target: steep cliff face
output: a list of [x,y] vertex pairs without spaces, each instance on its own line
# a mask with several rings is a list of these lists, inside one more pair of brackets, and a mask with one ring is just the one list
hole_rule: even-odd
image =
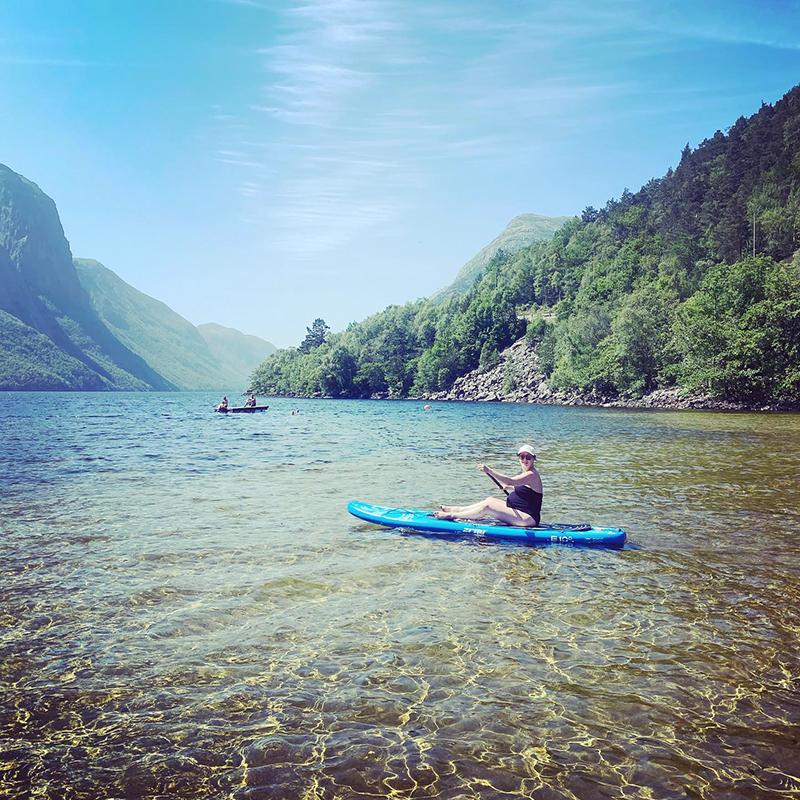
[[60,347],[70,347],[69,341],[55,321],[45,299],[49,293],[47,277],[49,272],[53,290],[57,295],[66,282],[66,295],[74,304],[79,287],[70,286],[69,273],[66,277],[57,269],[48,268],[51,262],[58,263],[58,258],[42,261],[42,253],[48,246],[31,229],[27,216],[28,210],[41,204],[34,203],[33,195],[40,190],[4,166],[0,165],[0,310],[5,310],[27,325],[51,338]]
[[[13,316],[30,329],[29,333],[15,325],[15,340],[19,343],[27,336],[30,340],[27,352],[43,352],[36,334],[43,335],[70,357],[80,362],[97,376],[98,387],[107,389],[168,390],[175,387],[114,337],[95,312],[87,294],[81,286],[54,202],[33,183],[4,165],[0,165],[0,309]],[[65,374],[52,378],[56,381],[63,379],[67,388],[84,388],[85,379],[72,386],[75,371],[68,369]],[[13,388],[33,389],[39,388],[35,381],[13,381]],[[49,366],[58,371],[58,365],[52,362]],[[14,372],[10,360],[6,366]],[[12,388],[7,383],[0,388]]]
[[56,302],[63,311],[77,311],[85,309],[87,300],[72,264],[72,257],[54,202],[35,184],[0,164],[0,246],[5,250],[16,270],[19,280],[32,296],[46,298]]

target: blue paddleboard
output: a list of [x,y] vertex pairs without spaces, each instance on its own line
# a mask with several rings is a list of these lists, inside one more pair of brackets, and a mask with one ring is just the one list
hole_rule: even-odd
[[539,526],[526,528],[500,525],[489,522],[438,520],[431,512],[423,510],[382,507],[352,500],[348,505],[349,513],[361,519],[375,524],[437,534],[461,535],[470,534],[487,538],[512,540],[522,543],[542,544],[552,543],[588,545],[623,546],[626,538],[625,530],[616,528],[598,528],[587,525],[564,525],[557,523],[543,523]]

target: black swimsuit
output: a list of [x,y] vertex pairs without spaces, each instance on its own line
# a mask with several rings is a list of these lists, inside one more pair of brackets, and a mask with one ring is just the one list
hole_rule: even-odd
[[540,521],[540,517],[543,494],[535,491],[529,486],[523,485],[514,489],[508,497],[506,506],[524,512],[532,516],[537,526]]

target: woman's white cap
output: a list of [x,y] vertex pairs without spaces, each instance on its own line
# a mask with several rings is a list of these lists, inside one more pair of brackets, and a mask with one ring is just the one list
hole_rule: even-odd
[[535,452],[531,446],[526,444],[522,444],[517,450],[518,455],[521,453],[528,453],[533,456],[536,456]]

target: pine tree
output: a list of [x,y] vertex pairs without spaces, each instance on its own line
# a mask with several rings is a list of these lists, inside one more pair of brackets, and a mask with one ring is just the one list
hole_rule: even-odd
[[326,341],[327,333],[331,330],[322,318],[316,318],[311,327],[307,327],[307,334],[304,340],[298,348],[300,352],[305,353],[321,345]]

